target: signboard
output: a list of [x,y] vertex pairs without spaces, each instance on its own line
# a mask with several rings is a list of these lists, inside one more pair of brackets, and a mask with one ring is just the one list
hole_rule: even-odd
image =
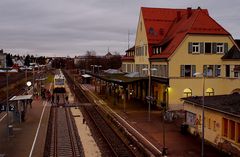
[[194,126],[196,121],[196,114],[190,112],[186,112],[186,123],[190,125],[190,126]]
[[[1,112],[6,111],[7,111],[7,106],[5,105],[1,105],[0,107],[0,111],[3,111]],[[9,106],[9,111],[14,111],[15,110],[15,106],[11,104]]]

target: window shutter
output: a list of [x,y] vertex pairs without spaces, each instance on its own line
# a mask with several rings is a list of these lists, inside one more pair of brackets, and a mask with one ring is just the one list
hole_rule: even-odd
[[228,51],[228,43],[224,43],[224,53],[227,53]]
[[214,67],[215,75],[216,78],[218,75],[218,65],[214,65],[215,69]]
[[217,51],[217,43],[212,43],[212,53],[216,53]]
[[204,65],[203,68],[203,72],[204,76],[207,76],[207,65]]
[[204,43],[202,41],[200,44],[200,53],[204,53]]
[[192,53],[193,50],[191,49],[193,49],[192,44],[192,42],[189,42],[188,45],[188,53]]
[[186,69],[184,67],[186,66],[182,65],[181,66],[180,72],[181,70],[180,76],[183,77],[184,77],[184,73],[185,73],[184,69]]
[[196,65],[192,65],[192,77],[196,77],[194,75],[196,72]]

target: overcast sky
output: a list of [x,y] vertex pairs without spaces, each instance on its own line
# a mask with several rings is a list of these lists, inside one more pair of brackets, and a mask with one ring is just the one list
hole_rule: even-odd
[[0,0],[0,47],[6,51],[15,54],[33,54],[39,56],[67,56],[84,55],[87,50],[95,50],[99,56],[107,53],[108,47],[111,52],[116,51],[123,55],[128,46],[128,29],[130,32],[130,46],[134,45],[137,23],[141,6],[148,7],[175,8],[184,8],[191,7],[195,8],[199,7],[208,9],[211,16],[226,29],[231,33],[234,38],[240,38],[240,0],[175,0]]

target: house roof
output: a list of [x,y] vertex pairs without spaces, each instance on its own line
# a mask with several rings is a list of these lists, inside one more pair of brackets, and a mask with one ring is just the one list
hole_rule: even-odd
[[[226,114],[234,115],[235,116],[240,117],[240,95],[238,94],[231,94],[229,95],[223,95],[209,96],[205,96],[204,99],[204,106],[209,109]],[[180,98],[183,100],[188,103],[202,107],[202,97],[199,96],[195,97]]]
[[134,51],[135,51],[135,46],[132,47],[125,51],[125,52]]
[[141,8],[144,20],[144,22],[147,34],[148,43],[151,45],[159,45],[165,47],[160,54],[153,55],[150,48],[149,55],[153,58],[166,58],[170,57],[178,46],[183,40],[187,34],[203,34],[226,35],[230,35],[226,30],[213,19],[209,15],[207,9],[200,9],[202,8],[194,9],[189,8],[185,9],[177,9],[155,8]]
[[239,61],[240,57],[240,51],[234,44],[233,47],[220,59],[226,60],[224,59],[229,60],[234,60],[238,59]]
[[237,44],[238,48],[240,48],[240,39],[235,39],[235,43]]

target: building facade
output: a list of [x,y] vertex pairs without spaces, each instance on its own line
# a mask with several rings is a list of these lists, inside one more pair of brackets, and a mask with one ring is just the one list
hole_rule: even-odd
[[[133,71],[127,69],[127,62],[123,59],[123,68],[125,72],[138,72],[142,74],[149,75],[143,68],[148,68],[151,74],[151,95],[157,99],[157,103],[167,102],[170,110],[184,109],[180,98],[189,96],[202,95],[203,77],[199,77],[193,74],[198,73],[204,74],[206,90],[205,95],[216,95],[229,94],[240,89],[240,84],[240,53],[239,48],[229,32],[227,31],[213,19],[209,15],[208,10],[199,8],[195,9],[190,8],[184,9],[150,8],[141,7],[136,35],[134,59],[132,59],[130,64],[134,65]],[[148,82],[144,81],[132,86],[139,89],[134,89],[135,91],[142,92],[137,94],[143,99],[148,95]],[[129,53],[126,50],[126,55]]]
[[202,126],[204,126],[204,135],[204,139],[213,145],[235,156],[239,155],[240,151],[240,108],[239,110],[240,95],[236,93],[228,95],[208,96],[204,97],[204,114],[205,112],[204,121],[204,125],[202,123],[202,97],[193,97],[183,98],[184,104],[184,110],[186,111],[185,122],[189,125],[189,129],[190,133],[198,136],[202,136]]

